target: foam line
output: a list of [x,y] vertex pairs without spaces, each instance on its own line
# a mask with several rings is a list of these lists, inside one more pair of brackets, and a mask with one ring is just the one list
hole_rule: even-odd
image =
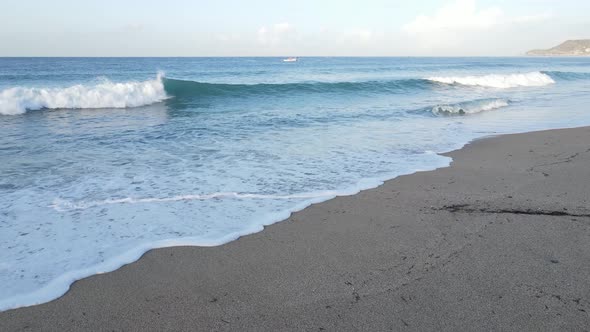
[[191,194],[157,198],[158,197],[135,198],[129,197],[117,199],[108,199],[99,201],[79,202],[73,202],[60,199],[55,199],[50,207],[60,212],[75,210],[82,210],[105,205],[122,204],[155,203],[182,201],[201,200],[224,199],[272,199],[279,200],[302,199],[308,199],[332,197],[344,194],[340,191],[323,191],[317,192],[286,195],[258,194],[230,192],[223,192],[207,194]]

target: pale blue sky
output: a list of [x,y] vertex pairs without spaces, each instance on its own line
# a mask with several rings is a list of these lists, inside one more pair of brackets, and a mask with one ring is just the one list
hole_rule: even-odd
[[590,0],[523,0],[519,1],[497,0],[403,1],[393,0],[365,0],[361,1],[331,0],[302,0],[288,1],[266,0],[241,1],[235,0],[200,1],[178,0],[159,1],[145,0],[87,0],[83,1],[61,0],[0,0],[0,56],[215,56],[322,55],[402,55],[434,56],[439,55],[519,55],[531,48],[549,47],[565,39],[590,38]]

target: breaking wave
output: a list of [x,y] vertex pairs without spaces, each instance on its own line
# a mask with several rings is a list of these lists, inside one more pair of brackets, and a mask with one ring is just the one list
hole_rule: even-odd
[[556,83],[548,74],[540,72],[531,72],[529,73],[507,74],[494,74],[479,76],[474,76],[438,77],[429,77],[428,80],[434,82],[448,84],[456,84],[470,86],[476,86],[496,88],[502,89],[520,87],[534,87],[543,86]]
[[454,104],[438,105],[432,108],[431,110],[434,115],[445,116],[461,115],[465,115],[488,111],[505,107],[510,105],[510,101],[505,99],[482,99],[478,100]]
[[152,80],[137,82],[114,83],[107,80],[93,86],[77,85],[65,88],[33,88],[15,87],[0,91],[0,114],[7,115],[23,114],[28,110],[53,109],[86,109],[135,107],[152,104],[163,100],[167,98],[162,79],[162,74],[158,74],[156,78]]
[[76,85],[64,88],[38,88],[14,87],[0,91],[0,115],[9,115],[22,114],[29,110],[52,109],[89,109],[138,107],[159,102],[172,97],[181,98],[206,98],[264,96],[272,95],[322,93],[330,94],[367,93],[379,93],[402,94],[417,90],[441,88],[441,83],[445,85],[474,86],[505,89],[510,88],[543,86],[555,83],[554,79],[566,80],[585,79],[590,77],[588,73],[550,72],[532,72],[515,74],[494,74],[479,76],[470,76],[415,78],[373,81],[345,82],[308,82],[273,84],[239,84],[211,83],[167,78],[160,74],[154,79],[145,81],[117,83],[106,80],[96,85]]

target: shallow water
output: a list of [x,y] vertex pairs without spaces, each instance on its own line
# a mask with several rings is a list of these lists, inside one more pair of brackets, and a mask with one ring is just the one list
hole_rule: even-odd
[[0,58],[0,284],[0,310],[47,301],[63,294],[75,279],[110,270],[132,261],[151,248],[176,245],[218,245],[255,231],[313,203],[375,186],[395,176],[448,165],[450,159],[435,153],[456,149],[473,139],[485,136],[543,129],[590,125],[590,58],[302,58],[296,63],[285,63],[277,58],[96,58],[90,59]]

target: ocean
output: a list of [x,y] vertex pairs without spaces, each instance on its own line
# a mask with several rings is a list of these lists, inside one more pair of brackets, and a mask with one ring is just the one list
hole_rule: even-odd
[[211,246],[223,244],[287,218],[291,213],[318,202],[372,188],[399,175],[448,166],[452,159],[438,154],[459,148],[474,139],[501,134],[590,125],[590,58],[385,58],[305,57],[287,64],[280,58],[0,58],[0,285],[0,310],[46,302],[61,296],[76,279],[113,270],[134,261],[151,248],[182,245]]

